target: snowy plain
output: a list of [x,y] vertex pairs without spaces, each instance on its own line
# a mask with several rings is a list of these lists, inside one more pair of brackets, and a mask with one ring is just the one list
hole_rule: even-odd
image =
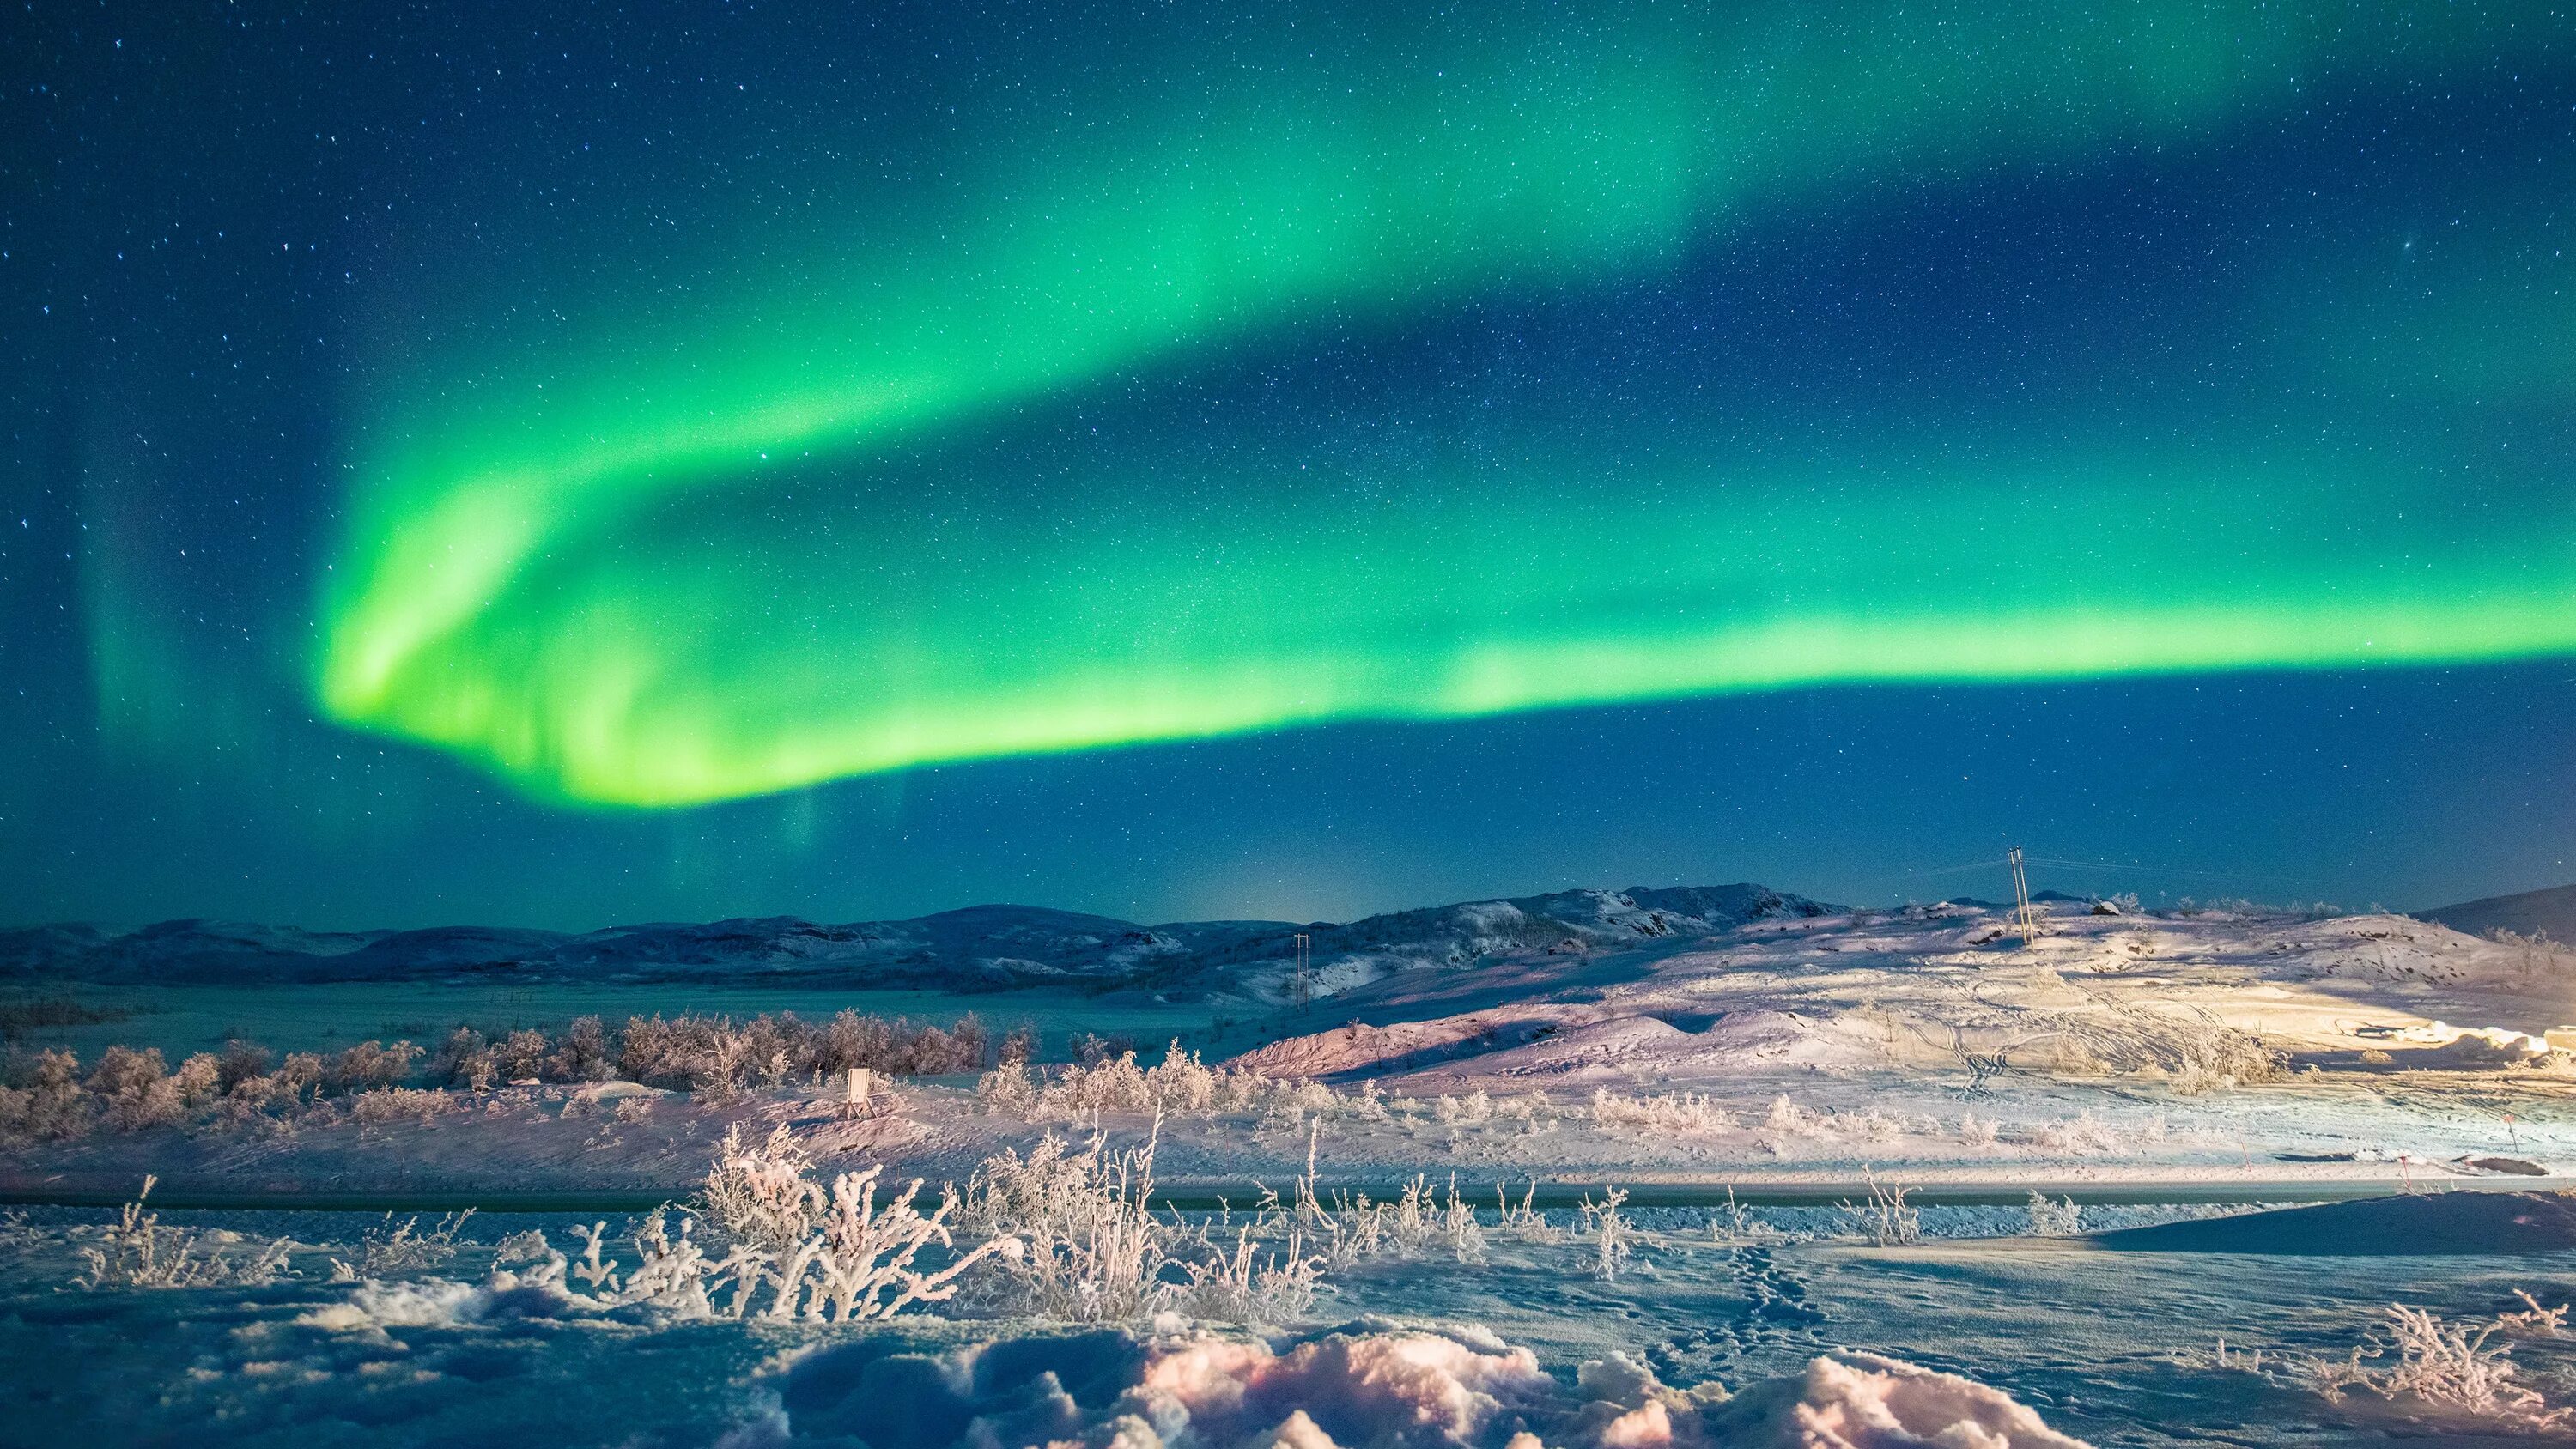
[[[17,1411],[0,1419],[0,1443],[1050,1443],[1293,1444],[1724,1443],[1900,1444],[2530,1442],[2566,1431],[2403,1393],[2320,1392],[2317,1366],[2360,1347],[2393,1366],[2392,1302],[2472,1326],[2567,1297],[2576,1251],[2549,1208],[2576,1158],[2576,1060],[2547,1036],[2575,1011],[2554,952],[2388,915],[2053,913],[2049,934],[2025,948],[2001,913],[1965,904],[1874,913],[1795,908],[1691,924],[1600,892],[1562,939],[1510,902],[1460,908],[1412,941],[1348,941],[1301,990],[1274,958],[1169,991],[1157,1026],[1261,1089],[1197,1103],[1136,1097],[1115,1059],[1067,1077],[898,1079],[853,1115],[841,1082],[803,1080],[699,1094],[616,1083],[493,1084],[407,1120],[318,1113],[282,1131],[181,1126],[9,1146],[0,1181],[19,1202],[0,1279],[0,1358]],[[782,1125],[826,1174],[866,1166],[966,1187],[996,1154],[1099,1139],[1111,1153],[1152,1141],[1162,1214],[1217,1244],[1269,1195],[1389,1203],[1413,1179],[1475,1205],[1477,1244],[1348,1253],[1284,1322],[1207,1318],[1171,1306],[1116,1324],[1037,1314],[979,1267],[958,1297],[873,1325],[713,1321],[666,1304],[608,1303],[521,1282],[529,1228],[569,1253],[574,1226],[606,1221],[614,1243],[654,1204],[698,1197],[727,1129]],[[276,1280],[186,1288],[70,1287],[120,1201],[152,1171],[167,1225],[288,1245]],[[2094,1234],[2285,1204],[2389,1194],[2401,1209],[2177,1245]],[[2528,1322],[2494,1337],[2537,1403],[2576,1402],[2576,1339]],[[473,1203],[485,1208],[421,1261],[363,1256],[394,1222]],[[1624,1188],[1632,1258],[1605,1278],[1590,1204]],[[2532,1229],[2477,1227],[2437,1254],[2435,1225],[2510,1200]],[[1907,1188],[1911,1230],[1871,1240],[1871,1186]],[[1008,1021],[1007,996],[952,1001]]]

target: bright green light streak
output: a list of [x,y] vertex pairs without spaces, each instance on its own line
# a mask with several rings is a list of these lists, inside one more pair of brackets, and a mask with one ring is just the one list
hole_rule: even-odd
[[[1269,616],[1337,624],[1198,635],[1131,601],[1197,614],[1140,560],[1111,597],[1086,589],[1078,565],[1015,588],[972,558],[951,561],[955,601],[925,582],[897,614],[838,629],[827,661],[790,649],[771,677],[727,666],[775,653],[797,616],[754,613],[723,587],[581,563],[599,551],[660,549],[632,531],[678,496],[757,483],[774,454],[861,450],[1317,312],[1395,315],[1439,295],[1649,269],[1744,206],[1772,206],[1923,168],[2080,153],[2109,139],[2160,137],[2276,103],[2346,66],[2430,65],[2493,40],[2448,8],[2319,9],[2165,4],[1785,4],[1725,13],[1498,11],[1459,36],[1383,23],[1326,54],[1286,33],[1246,42],[1207,67],[1201,104],[1135,121],[1089,116],[1081,144],[1020,147],[958,201],[854,218],[846,256],[821,288],[761,280],[761,258],[711,259],[710,274],[752,279],[684,312],[643,316],[552,356],[506,346],[407,382],[378,409],[351,529],[326,601],[316,689],[334,717],[476,755],[535,788],[597,803],[678,804],[939,759],[1199,734],[1353,715],[1429,716],[1827,679],[1997,677],[2216,664],[2485,655],[2543,646],[2522,604],[2408,624],[2383,605],[2224,599],[2239,621],[2141,597],[2104,612],[2081,585],[2002,604],[1981,572],[1949,602],[1818,597],[1736,608],[1731,573],[1676,587],[1665,624],[1639,622],[1614,579],[1412,618],[1404,605],[1452,541],[1394,526],[1335,587],[1381,608],[1319,604],[1311,591],[1262,602]],[[1222,518],[1190,550],[1230,562],[1190,587],[1222,595],[1242,569],[1295,575],[1299,551],[1243,538]],[[767,702],[714,706],[686,678],[693,667]],[[1531,496],[1532,519],[1460,520],[1507,534],[1558,512],[1553,497]],[[878,554],[928,546],[892,527],[860,545]],[[719,639],[728,659],[691,660],[692,639]]]
[[601,549],[562,560],[423,658],[469,686],[409,696],[402,726],[565,800],[640,805],[686,804],[932,761],[1198,736],[1342,718],[1442,718],[1542,706],[1857,680],[2004,680],[2161,670],[2489,659],[2576,648],[2576,508],[2563,504],[2444,539],[2445,488],[2354,455],[2269,470],[2210,459],[2120,463],[2088,448],[2018,468],[1877,458],[1866,468],[1727,470],[1670,458],[1623,477],[1573,459],[1527,459],[1502,482],[1377,504],[1300,488],[1293,463],[1193,496],[1115,501],[1093,528],[1066,506],[958,530],[942,505],[894,506],[870,516],[864,547],[840,549],[812,525],[762,524],[757,551],[681,508]]

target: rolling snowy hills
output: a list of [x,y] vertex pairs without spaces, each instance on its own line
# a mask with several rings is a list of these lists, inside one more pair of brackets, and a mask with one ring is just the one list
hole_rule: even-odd
[[1225,988],[1258,992],[1285,971],[1296,933],[1306,933],[1327,989],[1346,989],[1406,965],[1454,965],[1525,952],[1584,952],[1725,930],[1751,919],[1824,916],[1839,909],[1755,884],[1579,891],[1447,905],[1380,915],[1345,924],[1233,921],[1146,924],[1044,908],[989,904],[905,920],[826,924],[789,916],[615,926],[586,933],[464,926],[395,931],[325,932],[205,920],[173,920],[119,933],[88,925],[51,925],[0,932],[0,977],[130,983],[248,984],[441,980],[772,982],[856,986],[936,985],[951,989],[1003,990],[1044,984],[1149,985],[1159,990]]

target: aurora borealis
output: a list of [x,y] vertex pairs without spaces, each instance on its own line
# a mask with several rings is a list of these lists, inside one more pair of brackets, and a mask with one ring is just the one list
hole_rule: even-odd
[[[2555,688],[2576,648],[2568,223],[2576,26],[2538,5],[2192,3],[2036,6],[1788,1],[1750,6],[714,8],[666,19],[453,16],[66,23],[12,106],[43,123],[5,273],[26,327],[11,377],[24,547],[10,556],[11,658],[42,683],[12,728],[61,752],[12,788],[12,819],[95,785],[194,792],[203,859],[244,829],[280,860],[362,843],[397,858],[500,822],[583,900],[712,900],[596,883],[734,810],[780,880],[992,821],[907,819],[932,767],[974,765],[1036,791],[1110,767],[1207,806],[1206,835],[1275,808],[1263,761],[1321,748],[1362,778],[1418,747],[1590,726],[1431,723],[1577,708],[1614,733],[1683,702],[1718,735],[1822,707],[1849,741],[1928,708],[1956,726],[2208,687],[2272,701],[2189,745],[2313,774],[2316,701],[2392,692]],[[2078,854],[2262,853],[2195,803],[2132,795]],[[1121,875],[1095,841],[1036,873],[1062,890],[1187,895],[1164,864]],[[2566,777],[2576,758],[2482,708],[2474,755]],[[893,870],[919,898],[1027,893],[991,861]],[[2415,890],[2419,868],[2310,858],[2278,873],[2328,889]],[[1962,771],[1888,741],[1864,768],[1894,792]],[[1401,792],[1303,817],[1309,836],[1379,829]],[[1967,828],[2090,827],[2066,800]],[[2397,746],[2352,719],[2326,732],[2403,775]],[[511,901],[499,860],[454,868],[474,900]],[[1633,766],[1669,774],[1710,747],[1677,737]],[[2553,880],[2559,835],[2498,857]],[[1602,853],[1525,857],[1503,868],[1591,873]],[[2137,747],[2069,736],[2050,770]],[[2325,830],[2393,830],[2388,795]],[[290,817],[245,827],[241,801],[276,799]],[[1851,868],[1883,889],[1912,857]],[[1241,845],[1248,877],[1298,875]]]
[[[1124,369],[1171,374],[1228,345],[1293,353],[1309,314],[1399,336],[1447,301],[1654,283],[1761,217],[1936,165],[2027,166],[2261,120],[2317,81],[2445,62],[2517,32],[2397,5],[2355,28],[2345,16],[2248,4],[2214,7],[1772,6],[1737,12],[1502,7],[1454,25],[1358,6],[1235,26],[1174,26],[1150,51],[1179,75],[1150,106],[1092,79],[1044,141],[984,117],[963,178],[934,188],[877,186],[847,206],[848,235],[705,257],[709,296],[671,310],[593,302],[548,342],[477,344],[400,371],[360,457],[359,523],[331,587],[317,689],[334,716],[458,750],[536,791],[604,805],[688,804],[935,761],[1364,717],[1426,717],[1837,680],[2049,677],[2137,670],[2521,657],[2576,648],[2576,557],[2463,519],[2432,584],[2392,570],[2459,501],[2442,458],[2327,445],[2269,458],[2239,409],[2208,407],[2197,445],[2044,437],[2028,460],[1991,454],[1996,418],[1930,449],[1897,439],[1786,463],[1747,456],[1744,398],[1702,391],[1689,353],[1638,381],[1672,412],[1615,432],[1527,413],[1473,473],[1451,456],[1395,490],[1302,476],[1291,450],[1215,445],[1129,452],[1033,490],[991,453],[945,477],[877,476],[886,448],[972,438],[1000,411],[1073,395]],[[1997,497],[2054,496],[2024,552],[1927,558],[1906,546]],[[738,510],[819,465],[859,514],[821,551],[797,527],[739,527]],[[1644,509],[1671,538],[1651,559],[1567,542]],[[2268,517],[2262,547],[2230,560],[2194,524],[2249,505]],[[1744,522],[1799,545],[1747,556],[1729,525]],[[2517,459],[2491,491],[2548,497]],[[1308,53],[1304,24],[1337,36],[1333,58]]]

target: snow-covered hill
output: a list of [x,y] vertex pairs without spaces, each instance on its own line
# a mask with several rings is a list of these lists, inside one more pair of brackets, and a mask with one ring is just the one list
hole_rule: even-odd
[[1458,965],[1521,953],[1582,953],[1703,935],[1761,918],[1818,916],[1837,909],[1754,884],[1593,890],[1448,905],[1377,916],[1346,924],[1226,920],[1152,925],[1040,907],[979,906],[906,920],[824,924],[790,916],[626,925],[585,933],[465,926],[342,934],[203,920],[174,920],[119,934],[88,925],[54,925],[0,932],[0,978],[223,984],[505,978],[514,980],[784,982],[802,985],[918,985],[987,990],[1066,982],[1278,994],[1299,933],[1308,934],[1323,993],[1346,989],[1410,965]]
[[2545,936],[2560,942],[2576,942],[2576,884],[2487,898],[2416,912],[2417,917],[2443,924],[2468,934],[2481,935],[2501,929],[2527,936]]

